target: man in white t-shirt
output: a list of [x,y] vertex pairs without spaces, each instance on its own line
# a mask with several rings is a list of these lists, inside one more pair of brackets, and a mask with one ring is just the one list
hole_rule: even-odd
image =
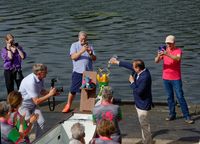
[[33,113],[38,114],[39,116],[39,117],[36,124],[35,125],[36,133],[36,137],[37,137],[41,134],[43,129],[44,129],[44,118],[42,114],[40,109],[39,109],[38,105],[44,102],[50,98],[50,97],[59,95],[60,94],[56,92],[56,88],[51,88],[49,91],[44,89],[44,83],[43,79],[46,77],[47,73],[47,67],[43,64],[35,64],[32,69],[34,71],[23,79],[20,86],[19,91],[20,92],[21,92],[23,99],[22,104],[19,110],[22,115],[25,114],[25,119],[28,120]]

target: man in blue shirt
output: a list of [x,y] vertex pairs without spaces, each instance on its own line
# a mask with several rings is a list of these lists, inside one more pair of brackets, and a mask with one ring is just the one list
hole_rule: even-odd
[[73,65],[72,82],[69,94],[68,95],[68,101],[63,110],[61,111],[66,113],[70,111],[70,108],[73,100],[76,95],[77,92],[80,92],[80,88],[82,83],[82,75],[84,71],[92,71],[93,69],[92,64],[96,59],[96,57],[92,45],[88,44],[87,37],[87,33],[83,31],[81,31],[80,30],[78,38],[80,40],[76,42],[71,45],[70,52],[70,56],[72,60]]
[[135,105],[138,116],[139,121],[141,126],[142,136],[142,142],[145,144],[150,144],[152,143],[152,139],[151,135],[150,126],[148,115],[148,111],[151,109],[152,103],[152,97],[151,86],[152,84],[151,75],[149,71],[145,66],[144,62],[141,60],[140,59],[134,60],[132,64],[130,63],[119,61],[115,58],[111,58],[109,62],[112,64],[116,64],[120,66],[128,69],[132,71],[132,75],[129,76],[130,87],[133,89],[133,94],[135,102]]
[[23,79],[20,86],[19,91],[20,92],[21,92],[23,99],[21,106],[19,109],[20,114],[23,115],[25,112],[25,120],[28,120],[31,116],[33,113],[39,115],[39,117],[36,124],[35,123],[36,137],[37,137],[41,135],[44,129],[45,120],[44,119],[42,112],[39,107],[39,105],[48,100],[48,98],[59,95],[55,87],[51,87],[50,90],[46,90],[44,87],[44,79],[46,76],[48,72],[47,70],[47,66],[43,64],[34,64],[32,70],[34,71]]

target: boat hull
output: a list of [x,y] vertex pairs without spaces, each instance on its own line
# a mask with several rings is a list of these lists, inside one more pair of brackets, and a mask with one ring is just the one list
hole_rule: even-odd
[[78,122],[84,125],[85,127],[85,140],[86,144],[88,144],[90,140],[94,137],[96,128],[96,125],[93,124],[92,118],[92,114],[86,114],[74,113],[73,115],[66,120],[58,124],[53,128],[48,131],[38,139],[33,142],[35,144],[68,144],[71,138],[72,138],[71,129],[72,125]]

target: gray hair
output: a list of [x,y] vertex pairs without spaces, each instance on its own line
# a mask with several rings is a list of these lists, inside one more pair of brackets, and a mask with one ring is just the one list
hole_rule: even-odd
[[72,138],[79,140],[81,140],[84,136],[85,138],[85,126],[84,128],[83,124],[79,123],[74,123],[76,124],[73,124],[72,128],[71,126]]
[[34,64],[32,68],[33,73],[36,74],[38,73],[36,72],[42,71],[46,71],[47,70],[47,66],[43,64]]
[[9,103],[8,105],[6,101],[1,101],[0,104],[0,116],[2,116],[2,117],[6,116],[6,114],[10,111],[10,107]]
[[78,35],[79,38],[81,35],[87,36],[87,33],[84,31],[80,31]]
[[103,99],[108,101],[112,99],[113,97],[113,92],[111,87],[109,86],[105,86],[102,91],[102,97]]

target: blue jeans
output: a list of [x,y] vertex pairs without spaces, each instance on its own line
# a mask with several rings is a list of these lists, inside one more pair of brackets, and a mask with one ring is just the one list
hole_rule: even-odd
[[184,97],[184,94],[182,88],[182,81],[181,79],[179,80],[163,80],[164,85],[166,93],[167,93],[168,98],[167,98],[169,110],[169,115],[172,116],[176,117],[175,106],[176,104],[174,98],[174,91],[175,91],[177,99],[178,99],[178,103],[179,103],[184,117],[185,119],[189,119],[190,117],[188,107],[186,101]]

